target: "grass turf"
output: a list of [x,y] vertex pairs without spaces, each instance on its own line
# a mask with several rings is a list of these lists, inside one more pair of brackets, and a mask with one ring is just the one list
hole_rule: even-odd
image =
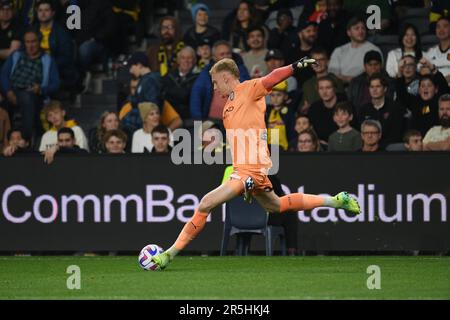
[[[137,257],[122,256],[112,257],[33,257],[0,257],[0,299],[198,299],[256,299],[406,299],[450,299],[450,257],[386,257],[382,256],[358,257],[200,257],[177,257],[166,271],[162,272],[143,271],[137,264]],[[67,290],[66,283],[69,276],[66,272],[69,265],[78,265],[81,270],[81,290]],[[366,271],[369,265],[378,265],[381,270],[381,290],[368,290],[366,283],[370,275]]]

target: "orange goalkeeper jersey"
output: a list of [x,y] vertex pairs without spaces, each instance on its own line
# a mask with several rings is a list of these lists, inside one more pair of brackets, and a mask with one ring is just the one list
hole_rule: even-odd
[[265,113],[266,109],[265,96],[269,93],[262,83],[261,79],[255,79],[240,83],[230,95],[225,105],[223,113],[223,121],[226,132],[228,143],[230,144],[233,163],[233,168],[238,169],[257,171],[267,175],[272,165],[269,153],[267,141],[267,131],[265,121]]

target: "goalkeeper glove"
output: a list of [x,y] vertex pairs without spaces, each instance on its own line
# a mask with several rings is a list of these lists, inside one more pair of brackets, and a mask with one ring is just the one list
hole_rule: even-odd
[[293,63],[292,66],[294,70],[299,69],[305,68],[311,65],[317,64],[316,60],[305,56],[301,59]]

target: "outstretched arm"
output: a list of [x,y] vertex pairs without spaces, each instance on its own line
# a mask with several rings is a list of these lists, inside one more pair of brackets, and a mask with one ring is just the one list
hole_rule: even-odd
[[266,90],[270,90],[277,84],[293,75],[295,69],[299,69],[308,67],[308,66],[316,63],[314,59],[312,59],[305,57],[290,65],[278,68],[274,70],[269,74],[261,78],[262,83]]

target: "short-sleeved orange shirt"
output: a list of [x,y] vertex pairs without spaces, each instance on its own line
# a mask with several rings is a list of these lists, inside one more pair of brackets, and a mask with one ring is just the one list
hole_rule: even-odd
[[263,85],[261,79],[255,79],[240,83],[230,95],[224,108],[223,115],[223,121],[226,132],[228,142],[230,145],[234,169],[256,171],[266,175],[272,166],[267,143],[267,132],[265,120],[265,113],[266,109],[265,96],[269,93]]

